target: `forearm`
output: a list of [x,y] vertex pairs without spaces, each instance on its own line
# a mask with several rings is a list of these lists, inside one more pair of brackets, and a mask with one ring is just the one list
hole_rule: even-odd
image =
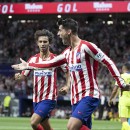
[[116,98],[118,91],[118,87],[115,87],[112,92],[110,96],[110,100],[114,100],[112,99]]
[[66,74],[66,85],[68,88],[69,90],[70,88],[70,73],[68,71]]
[[31,69],[42,68],[46,68],[57,67],[62,65],[66,63],[66,60],[64,56],[62,55],[60,55],[58,56],[53,59],[48,61],[44,61],[41,63],[28,63],[28,68]]
[[111,95],[110,96],[110,101],[111,101],[116,98],[116,97],[118,93],[119,87],[115,86],[115,88],[113,90]]
[[102,63],[105,64],[108,69],[112,75],[113,77],[117,82],[118,86],[121,88],[125,87],[125,83],[123,78],[121,78],[121,76],[117,68],[112,60],[108,58],[104,58],[106,59],[103,59]]

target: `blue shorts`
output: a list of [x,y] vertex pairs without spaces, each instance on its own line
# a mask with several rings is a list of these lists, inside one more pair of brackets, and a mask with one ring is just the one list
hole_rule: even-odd
[[77,103],[73,105],[72,106],[72,117],[78,118],[78,119],[82,121],[83,125],[85,125],[89,128],[91,129],[92,123],[91,116],[94,111],[98,106],[100,102],[100,99],[91,97],[90,96],[86,96]]
[[36,103],[35,102],[33,103],[34,113],[38,114],[38,115],[44,119],[47,118],[51,117],[50,116],[51,111],[54,109],[56,105],[56,101],[54,100],[43,100],[43,101]]

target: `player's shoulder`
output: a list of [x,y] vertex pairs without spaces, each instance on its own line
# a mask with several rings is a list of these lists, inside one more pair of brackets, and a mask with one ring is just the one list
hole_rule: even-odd
[[71,47],[70,46],[66,48],[62,53],[63,54],[65,54],[70,51]]
[[29,58],[33,58],[40,57],[40,53],[38,53],[34,55]]
[[86,46],[89,47],[94,46],[92,47],[97,46],[95,44],[89,41],[83,40],[81,40],[81,44]]
[[38,57],[40,57],[40,53],[38,53],[36,54],[31,56],[28,60],[28,62],[32,62],[33,61]]
[[57,56],[57,54],[50,52],[50,57],[53,58]]

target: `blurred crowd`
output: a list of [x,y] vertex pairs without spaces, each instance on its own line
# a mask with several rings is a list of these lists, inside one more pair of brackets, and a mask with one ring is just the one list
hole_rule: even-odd
[[[36,20],[29,20],[22,22],[20,20],[14,21],[9,20],[5,21],[4,20],[0,20],[0,64],[11,64],[20,63],[19,59],[20,57],[24,59],[24,60],[28,60],[29,57],[39,52],[39,50],[34,40],[34,34],[36,30],[41,29],[47,29],[53,32],[55,36],[55,38],[53,42],[50,47],[51,51],[56,54],[59,54],[67,47],[62,44],[61,40],[57,36],[57,32],[58,28],[56,24],[57,19],[44,19],[40,21]],[[80,18],[80,20],[75,18],[79,23],[79,37],[85,40],[86,40],[90,41],[94,43],[104,51],[115,63],[119,69],[119,71],[121,71],[121,67],[124,62],[130,61],[130,23],[127,22],[123,22],[115,19],[114,18],[113,23],[109,24],[101,19],[89,21],[87,21],[83,18]],[[23,96],[32,96],[33,90],[32,91],[33,85],[32,75],[26,80],[21,82],[17,82],[15,81],[13,76],[5,76],[0,74],[0,91],[8,91],[14,93],[16,97]],[[105,66],[100,65],[99,67],[98,80],[99,87],[101,88],[102,100],[102,105],[106,106],[105,103],[106,103],[108,98],[112,91],[114,81],[111,75],[108,71]],[[59,69],[57,85],[59,88],[63,86],[65,82],[65,78],[63,73]],[[70,98],[69,97],[70,93],[66,97]]]

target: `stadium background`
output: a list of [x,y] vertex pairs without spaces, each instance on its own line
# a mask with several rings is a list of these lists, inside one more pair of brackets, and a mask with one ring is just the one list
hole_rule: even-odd
[[[29,0],[1,0],[0,7],[0,116],[2,117],[6,116],[17,117],[30,117],[33,111],[32,108],[32,86],[33,84],[31,75],[27,80],[20,82],[16,82],[13,77],[15,72],[10,66],[12,64],[21,62],[18,60],[21,56],[25,61],[32,55],[38,52],[38,48],[35,43],[33,37],[34,32],[38,29],[48,29],[55,34],[55,39],[51,47],[51,51],[57,54],[59,54],[63,51],[66,46],[63,46],[61,40],[57,38],[57,30],[56,21],[60,18],[65,18],[69,17],[73,18],[79,22],[79,34],[80,38],[90,41],[94,43],[102,49],[115,63],[121,72],[121,65],[125,62],[130,60],[130,1],[124,0],[126,1],[106,1],[108,0],[103,1],[97,0],[98,1],[89,0],[91,1],[83,0],[49,0],[51,1],[43,0],[39,1]],[[107,102],[112,91],[114,80],[105,67],[101,65],[99,68],[98,79],[99,86],[101,89],[102,96],[101,104],[94,114],[94,118],[100,120],[118,120],[118,112],[117,108],[118,104],[118,97],[116,103],[109,107],[108,108]],[[52,117],[61,118],[68,118],[71,112],[70,99],[69,100],[70,93],[65,96],[58,95],[58,102],[57,107],[53,113],[52,112]],[[59,88],[63,86],[65,82],[65,78],[63,73],[59,69],[57,84]],[[4,99],[8,94],[11,98],[10,110],[9,113],[4,108]]]

